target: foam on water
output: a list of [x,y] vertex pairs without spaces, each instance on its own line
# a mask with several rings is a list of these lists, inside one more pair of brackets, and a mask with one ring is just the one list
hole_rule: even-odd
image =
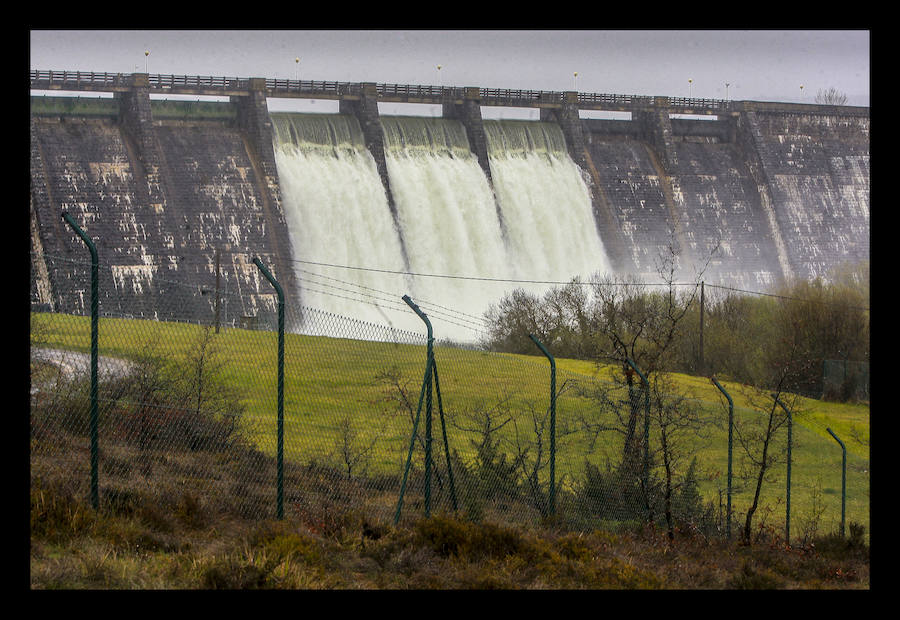
[[[382,271],[335,269],[295,262],[304,304],[355,318],[421,332],[422,324],[399,299],[407,293],[427,311],[434,325],[436,337],[468,341],[477,340],[480,316],[507,291],[521,285],[502,280],[566,280],[607,270],[609,264],[594,222],[589,187],[580,169],[569,158],[561,130],[555,124],[520,121],[485,121],[493,188],[471,151],[463,124],[449,119],[418,117],[382,117],[386,162],[396,213],[394,218],[374,160],[366,148],[357,120],[349,115],[273,114],[276,161],[295,260],[344,265]],[[359,302],[375,299],[347,292],[351,289],[374,292],[379,306]],[[397,275],[407,270],[415,274],[457,276],[448,278]],[[524,286],[541,293],[548,285]],[[323,280],[313,272],[342,282]]]

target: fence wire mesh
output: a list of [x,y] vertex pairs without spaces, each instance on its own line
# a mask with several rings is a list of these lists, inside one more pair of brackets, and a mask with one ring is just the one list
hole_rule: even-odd
[[[429,438],[424,405],[427,337],[422,332],[395,329],[288,303],[286,308],[283,470],[284,517],[320,530],[350,515],[383,525],[420,518],[425,511],[524,526],[555,520],[585,530],[667,521],[715,536],[726,532],[726,482],[727,416],[723,398],[687,396],[658,381],[647,390],[638,376],[589,364],[556,370],[555,441],[551,449],[549,365],[536,348],[531,356],[436,344]],[[258,520],[276,517],[277,471],[277,344],[272,297],[262,283],[252,295],[223,285],[217,292],[155,277],[154,307],[129,306],[117,268],[101,263],[99,278],[114,290],[101,295],[99,333],[99,481],[101,506],[127,506],[138,497],[152,497],[159,510],[182,511],[193,502],[213,513]],[[31,487],[54,484],[79,497],[88,497],[90,480],[89,262],[43,255],[32,263],[70,285],[54,300],[33,286],[31,322]],[[795,426],[794,454],[814,453],[814,475],[795,476],[792,496],[807,530],[841,512],[831,490],[840,487],[840,451],[819,433]],[[868,459],[853,458],[851,518],[868,524]],[[752,461],[735,451],[734,523],[752,502]],[[770,470],[762,515],[765,524],[783,523],[783,466]],[[740,407],[737,416],[753,420],[759,412]],[[774,442],[782,453],[785,440],[781,433]],[[137,299],[136,279],[127,281]]]

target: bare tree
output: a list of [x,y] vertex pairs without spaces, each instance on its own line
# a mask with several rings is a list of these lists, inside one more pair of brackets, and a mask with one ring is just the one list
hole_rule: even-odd
[[664,283],[662,289],[652,290],[639,279],[598,276],[593,287],[598,317],[594,323],[598,336],[599,361],[615,361],[622,369],[622,374],[629,393],[629,406],[624,438],[623,463],[631,463],[634,468],[638,462],[642,439],[637,433],[637,423],[641,415],[642,400],[636,392],[634,372],[628,360],[637,365],[649,382],[656,372],[672,367],[676,341],[683,327],[685,317],[699,294],[701,279],[709,260],[702,267],[691,285],[678,292],[676,279],[678,252],[672,239],[658,259],[657,270]]
[[828,105],[846,105],[848,99],[846,94],[839,91],[835,87],[831,87],[825,90],[819,89],[816,95],[815,101],[817,104]]
[[411,399],[410,384],[412,380],[408,378],[404,378],[400,370],[396,365],[389,369],[378,372],[375,377],[376,382],[386,387],[378,401],[388,405],[394,410],[388,414],[402,413],[408,416],[411,426],[415,420],[416,406]]
[[[513,419],[514,434],[512,441],[515,455],[514,462],[518,467],[529,502],[544,518],[551,517],[551,505],[547,488],[550,484],[541,482],[542,475],[549,467],[551,457],[550,450],[550,407],[540,411],[533,402],[527,402],[524,409],[527,414],[525,428],[519,429],[519,419]],[[565,423],[561,424],[557,419],[556,434],[556,446],[561,438],[577,432],[577,428]],[[564,380],[557,390],[556,399],[572,386],[570,380]],[[558,479],[555,486],[559,487]]]
[[693,455],[688,451],[687,445],[696,450],[697,440],[705,435],[706,421],[702,409],[695,400],[690,399],[679,393],[669,378],[661,373],[656,373],[653,383],[653,397],[654,405],[651,409],[660,437],[658,452],[664,470],[663,491],[663,510],[667,526],[667,533],[669,540],[674,540],[675,518],[673,511],[674,496],[680,485],[677,475],[685,458]]
[[476,455],[466,467],[475,474],[480,496],[499,495],[508,496],[515,495],[517,463],[507,460],[507,454],[502,448],[499,431],[512,422],[514,417],[510,407],[510,395],[499,396],[497,401],[489,405],[483,404],[466,409],[450,419],[450,424],[459,431],[465,432]]
[[338,456],[349,480],[352,478],[353,472],[361,467],[365,471],[371,458],[371,454],[378,440],[378,434],[363,442],[358,432],[353,426],[349,415],[345,415],[339,423],[338,434],[335,443]]
[[747,460],[746,470],[741,476],[752,481],[753,489],[753,499],[747,511],[742,536],[745,545],[751,543],[753,518],[760,505],[761,489],[771,471],[781,460],[783,452],[776,449],[775,438],[779,431],[792,421],[790,411],[795,415],[800,413],[799,398],[788,391],[795,377],[803,372],[810,360],[803,354],[800,330],[793,326],[779,339],[772,343],[772,352],[769,359],[770,376],[769,389],[745,386],[744,395],[753,410],[764,415],[741,419],[736,417],[734,427],[736,440]]
[[[193,446],[204,442],[227,443],[237,433],[244,408],[241,402],[242,394],[226,376],[227,361],[223,358],[216,342],[217,337],[212,326],[207,325],[202,327],[182,361],[176,362],[173,368],[184,408],[191,413],[193,423],[189,423],[184,430],[192,435],[190,441]],[[212,431],[218,436],[209,436]]]

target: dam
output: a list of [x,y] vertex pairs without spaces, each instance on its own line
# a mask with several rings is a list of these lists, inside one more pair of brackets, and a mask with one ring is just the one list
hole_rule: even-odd
[[[834,269],[869,258],[869,109],[859,107],[493,89],[211,77],[31,71],[31,90],[112,93],[106,98],[32,96],[30,172],[31,304],[54,311],[85,313],[89,287],[84,245],[60,217],[67,211],[96,242],[102,264],[101,308],[121,315],[206,321],[212,313],[211,291],[219,276],[237,301],[232,316],[271,321],[277,300],[252,261],[258,256],[284,287],[289,302],[364,320],[418,329],[418,318],[368,299],[409,294],[474,320],[513,287],[542,291],[552,283],[599,274],[632,275],[656,283],[659,256],[675,248],[679,278],[690,280],[701,266],[707,283],[757,292],[793,279],[827,278]],[[338,100],[337,114],[270,112],[267,101],[276,97]],[[380,115],[378,105],[386,102],[439,104],[441,117]],[[537,108],[539,120],[492,120],[481,117],[484,106]],[[460,340],[472,336],[473,328],[436,322],[436,327]],[[220,101],[168,101],[168,95],[216,96]],[[616,118],[582,118],[581,111],[616,112]]]

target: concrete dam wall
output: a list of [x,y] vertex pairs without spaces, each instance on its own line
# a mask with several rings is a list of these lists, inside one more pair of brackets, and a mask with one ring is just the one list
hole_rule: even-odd
[[[86,248],[60,216],[68,211],[97,245],[101,263],[101,309],[110,314],[209,321],[217,268],[231,298],[239,300],[229,318],[271,317],[276,295],[251,261],[257,255],[281,283],[291,304],[310,303],[297,269],[296,215],[288,213],[276,158],[272,124],[263,87],[232,94],[229,102],[175,102],[149,99],[149,88],[135,79],[111,99],[74,103],[63,98],[33,97],[31,120],[31,170],[32,304],[57,311],[84,313],[89,303],[89,261]],[[556,126],[565,143],[562,156],[578,167],[605,257],[595,263],[619,274],[636,274],[657,282],[655,263],[671,244],[677,250],[680,275],[687,278],[708,261],[705,282],[759,291],[788,279],[824,276],[840,265],[869,259],[869,114],[866,108],[735,102],[707,120],[683,120],[672,115],[686,111],[661,105],[633,109],[630,120],[579,119],[576,102],[541,108],[541,122]],[[356,129],[395,225],[408,269],[410,246],[397,207],[409,208],[409,191],[398,178],[396,135],[391,135],[389,155],[373,92],[364,88],[342,98],[341,117]],[[444,104],[444,134],[463,135],[471,151],[460,156],[458,137],[447,157],[457,160],[470,155],[484,178],[476,183],[495,193],[497,215],[504,234],[513,229],[515,212],[503,205],[495,126],[486,134],[475,95]],[[562,281],[579,274],[558,274]]]
[[767,111],[750,111],[719,121],[670,119],[672,130],[665,144],[655,143],[627,122],[598,122],[587,147],[598,192],[597,204],[610,212],[607,218],[613,234],[618,234],[617,268],[627,272],[652,273],[654,259],[672,241],[679,248],[681,265],[701,265],[709,258],[706,281],[760,291],[789,279],[824,277],[840,265],[869,259],[869,120],[867,115],[846,116],[824,106],[820,114],[788,112],[771,105]]
[[276,295],[251,261],[257,256],[294,291],[289,263],[290,249],[275,181],[269,182],[259,156],[235,121],[156,119],[147,135],[137,135],[115,116],[33,115],[31,124],[33,285],[32,300],[56,310],[77,313],[89,311],[90,276],[88,251],[60,216],[68,211],[96,243],[101,264],[111,267],[100,271],[101,306],[106,313],[156,318],[207,319],[212,314],[217,257],[223,288],[242,306],[230,308],[235,317],[275,312]]

